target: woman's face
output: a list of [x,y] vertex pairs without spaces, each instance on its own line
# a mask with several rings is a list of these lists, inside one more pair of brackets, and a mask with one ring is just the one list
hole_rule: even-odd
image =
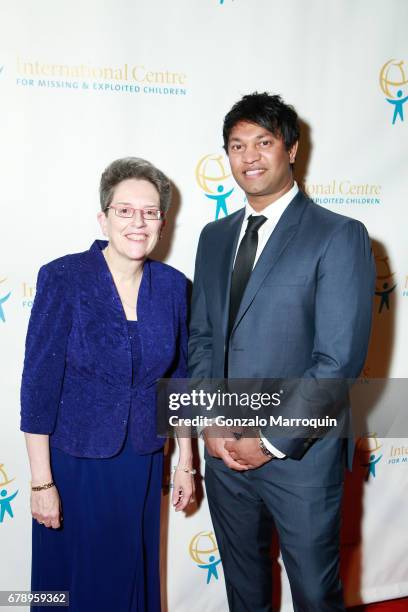
[[[164,221],[144,218],[142,212],[149,209],[160,210],[160,202],[159,193],[152,183],[146,180],[128,179],[121,182],[116,186],[107,216],[102,212],[98,213],[98,220],[104,235],[108,238],[110,251],[130,260],[143,261],[152,251],[157,244]],[[133,217],[129,218],[120,217],[115,213],[125,208],[134,210]]]

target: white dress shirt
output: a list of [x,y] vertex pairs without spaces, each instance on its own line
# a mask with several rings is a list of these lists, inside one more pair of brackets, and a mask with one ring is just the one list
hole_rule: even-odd
[[267,219],[263,224],[258,231],[258,244],[254,264],[255,266],[265,246],[282,215],[288,205],[299,191],[296,181],[292,188],[277,200],[268,206],[260,212],[256,212],[247,201],[245,209],[245,217],[241,227],[241,229],[237,246],[237,251],[247,228],[247,220],[250,215],[255,216],[263,215]]
[[[249,203],[246,204],[244,221],[241,228],[237,250],[247,228],[249,215],[256,216],[261,215],[265,216],[267,220],[263,224],[258,231],[258,244],[254,264],[255,266],[266,244],[279,221],[281,216],[289,204],[299,191],[296,181],[292,188],[282,196],[264,209],[259,213],[252,208]],[[265,437],[261,435],[262,440],[267,449],[271,451],[276,458],[283,459],[286,455],[280,451],[268,441]]]

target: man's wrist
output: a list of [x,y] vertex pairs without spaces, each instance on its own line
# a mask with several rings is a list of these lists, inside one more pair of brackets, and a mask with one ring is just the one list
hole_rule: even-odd
[[260,435],[259,440],[259,446],[262,453],[269,458],[273,458],[274,456],[274,455],[266,446],[263,441],[262,437]]
[[282,459],[286,458],[286,454],[284,453],[274,445],[263,435],[261,430],[259,430],[259,434],[265,447],[271,452],[276,459]]

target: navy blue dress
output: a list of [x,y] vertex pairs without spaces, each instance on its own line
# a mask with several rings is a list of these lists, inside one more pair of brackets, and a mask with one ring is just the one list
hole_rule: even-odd
[[[101,459],[75,457],[55,448],[51,448],[51,464],[53,476],[61,498],[64,525],[58,530],[49,529],[33,520],[32,590],[42,591],[61,590],[70,592],[69,612],[160,612],[159,549],[160,511],[163,451],[145,455],[136,454],[128,434],[121,451],[113,457]],[[133,362],[133,385],[138,385],[137,375],[141,356],[137,321],[128,321],[129,337],[131,341]],[[32,607],[34,611],[56,609],[56,607]],[[138,410],[137,405],[132,405],[130,410]]]

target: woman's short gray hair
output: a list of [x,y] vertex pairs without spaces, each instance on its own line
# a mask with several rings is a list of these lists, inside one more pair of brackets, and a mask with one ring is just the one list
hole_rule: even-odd
[[148,161],[141,158],[133,157],[127,157],[113,161],[104,171],[101,177],[99,190],[101,210],[107,214],[107,210],[112,201],[115,188],[121,182],[128,179],[148,180],[158,190],[160,201],[160,208],[165,214],[171,205],[172,192],[171,183],[165,174]]

